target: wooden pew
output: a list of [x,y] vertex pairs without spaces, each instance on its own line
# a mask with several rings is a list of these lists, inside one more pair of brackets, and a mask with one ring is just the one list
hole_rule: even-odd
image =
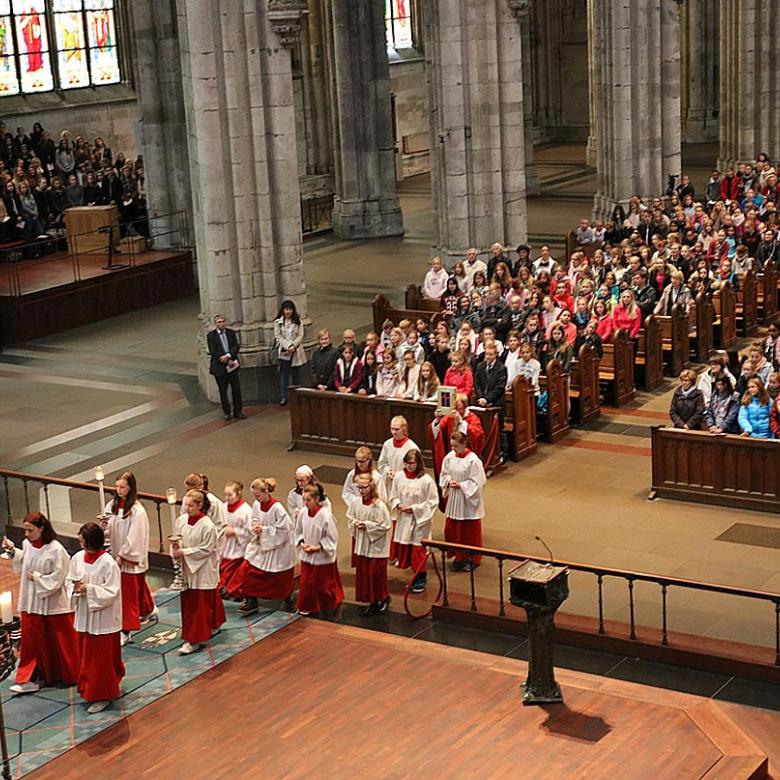
[[419,309],[400,309],[394,308],[388,299],[382,295],[377,295],[374,300],[373,305],[373,321],[374,329],[377,333],[381,333],[382,325],[387,318],[392,321],[397,325],[402,319],[408,319],[414,322],[419,318],[424,319],[429,325],[429,329],[432,333],[436,324],[444,314],[439,310],[435,313],[427,310]]
[[690,322],[689,317],[684,308],[679,303],[674,305],[671,316],[655,315],[661,329],[663,358],[669,375],[676,377],[686,367],[690,365],[690,349],[689,338]]
[[599,243],[579,244],[577,241],[575,231],[570,231],[565,235],[566,261],[567,265],[571,254],[576,251],[582,251],[587,258],[592,258],[596,250],[603,247]]
[[663,384],[664,368],[663,340],[660,322],[655,315],[649,315],[645,320],[643,326],[639,331],[637,349],[635,357],[635,364],[638,369],[639,383],[644,390],[649,392]]
[[776,264],[773,260],[768,260],[763,269],[757,276],[757,298],[758,316],[760,320],[765,323],[774,318],[778,311],[776,290],[778,282],[778,272]]
[[420,310],[434,312],[441,312],[442,308],[439,301],[427,299],[423,296],[421,287],[417,285],[410,285],[406,288],[405,295],[405,308],[412,310]]
[[740,276],[740,283],[736,295],[735,305],[736,325],[738,335],[745,337],[755,334],[758,328],[757,317],[757,301],[756,278],[754,271],[750,270]]
[[736,327],[735,298],[733,288],[730,283],[724,282],[712,297],[714,317],[713,343],[716,349],[726,350],[735,345],[737,340]]
[[599,377],[600,383],[605,389],[604,395],[610,399],[615,406],[621,406],[634,398],[635,393],[633,347],[627,333],[624,329],[620,329],[613,334],[612,342],[604,344],[604,353],[599,366]]
[[780,446],[773,440],[659,427],[653,427],[652,432],[652,485],[651,498],[660,497],[726,506],[736,509],[748,509],[780,513]]
[[577,360],[572,361],[570,369],[570,384],[569,393],[571,404],[571,419],[583,424],[599,417],[600,413],[599,359],[592,347],[584,343],[579,351]]
[[506,410],[504,428],[507,435],[513,443],[513,460],[519,461],[531,456],[537,452],[538,447],[536,421],[536,400],[535,391],[529,380],[521,376],[517,376],[513,381],[511,390],[506,392]]
[[712,303],[704,293],[700,292],[695,300],[690,304],[689,315],[692,326],[690,333],[690,344],[691,354],[694,360],[699,363],[706,363],[713,351],[713,328],[714,316]]
[[[356,448],[362,445],[370,447],[377,458],[383,442],[389,437],[389,420],[395,415],[403,415],[409,423],[409,436],[420,446],[428,464],[432,463],[432,448],[428,427],[434,416],[435,404],[396,399],[363,396],[291,386],[289,400],[291,431],[291,450],[298,448],[352,457]],[[490,436],[495,420],[497,425],[498,409],[470,407],[479,417],[485,432],[487,448],[491,445]],[[492,462],[486,465],[486,469],[498,467],[500,448],[496,446]]]
[[569,405],[569,375],[563,372],[559,361],[553,360],[546,366],[546,374],[540,376],[539,382],[541,390],[547,390],[548,396],[547,411],[543,432],[544,437],[551,443],[556,443],[570,434]]

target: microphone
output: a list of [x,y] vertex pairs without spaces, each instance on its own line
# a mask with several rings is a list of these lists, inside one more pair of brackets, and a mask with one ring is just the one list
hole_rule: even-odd
[[550,557],[549,565],[553,566],[554,557],[553,553],[551,549],[542,537],[537,534],[534,538],[544,546]]

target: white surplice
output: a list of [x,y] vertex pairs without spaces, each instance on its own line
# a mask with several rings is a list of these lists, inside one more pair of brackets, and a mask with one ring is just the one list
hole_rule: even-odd
[[[390,549],[390,531],[392,524],[386,504],[378,499],[366,506],[361,497],[354,498],[347,511],[347,515],[349,530],[355,540],[355,555],[371,558],[388,558]],[[365,523],[365,528],[357,528],[357,522]]]
[[[121,577],[119,566],[108,553],[101,553],[93,563],[87,563],[85,557],[86,553],[82,550],[75,554],[71,560],[67,581],[70,595],[75,606],[74,626],[76,631],[96,635],[112,634],[122,629]],[[73,584],[79,580],[87,583],[87,595],[78,596],[74,594]]]
[[253,566],[263,571],[272,573],[286,571],[294,567],[295,559],[293,541],[293,522],[281,502],[275,500],[265,511],[259,501],[255,501],[252,508],[252,523],[259,523],[262,529],[259,537],[253,533],[246,549],[245,559]]
[[226,513],[227,526],[233,529],[236,533],[232,536],[225,535],[221,550],[221,558],[232,560],[244,558],[247,546],[252,536],[251,526],[252,522],[252,507],[244,501],[232,512],[228,509]]
[[[403,445],[396,447],[394,443],[394,439],[390,438],[384,442],[377,465],[379,471],[385,481],[385,488],[387,496],[391,495],[392,483],[391,473],[396,474],[404,470],[404,456],[411,450],[416,450],[421,451],[417,444],[411,438],[407,438]],[[396,520],[395,514],[391,508],[391,517]]]
[[[66,586],[66,581],[70,566],[70,557],[59,541],[55,540],[37,548],[28,539],[24,539],[21,550],[16,549],[12,563],[13,572],[20,574],[18,605],[19,611],[41,615],[54,615],[72,612],[73,608]],[[27,577],[30,572],[34,575],[32,580]]]
[[[425,474],[419,477],[409,478],[403,470],[397,473],[392,485],[390,500],[390,505],[397,518],[394,541],[401,544],[420,544],[422,540],[430,536],[432,520],[439,502],[437,487],[430,475]],[[411,514],[397,509],[401,505],[411,506]]]
[[188,589],[210,590],[217,588],[219,581],[219,542],[217,530],[214,524],[208,516],[203,516],[193,525],[188,524],[188,514],[183,514],[178,517],[174,526],[174,533],[182,537],[181,546],[184,556],[178,559],[182,566],[184,580]]
[[[484,515],[483,490],[486,483],[486,477],[482,462],[476,454],[470,451],[463,457],[459,457],[451,450],[445,457],[442,463],[439,482],[447,501],[445,513],[446,517],[458,520],[467,520],[482,519]],[[450,481],[456,481],[460,484],[459,488],[450,488]]]
[[140,502],[136,501],[131,508],[129,514],[120,508],[116,514],[112,513],[113,502],[108,502],[103,513],[108,517],[108,530],[112,556],[117,560],[120,556],[124,559],[120,566],[120,571],[132,574],[139,574],[148,571],[149,527],[149,520],[146,510]]
[[[355,469],[353,468],[348,473],[343,486],[342,493],[342,500],[349,509],[354,498],[360,498],[360,494],[355,479]],[[385,483],[385,481],[379,471],[375,469],[371,474],[371,479],[377,490],[378,497],[387,504],[388,498]]]
[[[295,529],[294,543],[297,549],[300,561],[315,565],[322,565],[335,562],[337,557],[338,531],[335,518],[329,508],[321,506],[314,516],[310,516],[308,509],[304,508],[299,514]],[[314,553],[306,553],[301,549],[301,544],[320,545],[322,549]]]

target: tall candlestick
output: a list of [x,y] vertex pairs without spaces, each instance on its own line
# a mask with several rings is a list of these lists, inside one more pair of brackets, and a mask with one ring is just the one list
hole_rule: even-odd
[[166,490],[166,499],[169,505],[171,521],[171,529],[173,530],[175,524],[176,516],[176,511],[177,493],[176,489],[171,487]]
[[0,594],[0,619],[3,624],[11,623],[13,619],[13,615],[12,594],[9,590]]
[[104,477],[105,479],[104,471],[102,466],[97,466],[94,470],[94,475],[99,487],[99,499],[100,505],[99,510],[99,514],[103,515],[106,504],[104,488]]

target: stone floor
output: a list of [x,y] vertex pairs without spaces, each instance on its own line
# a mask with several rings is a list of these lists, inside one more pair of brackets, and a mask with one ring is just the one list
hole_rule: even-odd
[[[247,485],[255,476],[277,476],[283,495],[292,486],[294,469],[302,463],[333,466],[330,489],[340,521],[345,522],[338,478],[351,465],[347,458],[304,452],[288,452],[289,426],[286,411],[277,407],[251,408],[248,421],[227,423],[198,390],[195,367],[197,300],[184,300],[65,333],[0,353],[1,431],[0,466],[82,480],[91,480],[93,466],[101,462],[109,474],[132,467],[142,489],[161,493],[169,484],[179,487],[186,472],[205,471],[217,492],[227,479],[239,478]],[[555,447],[543,445],[536,457],[511,466],[488,483],[485,545],[534,554],[544,553],[533,537],[540,533],[558,558],[780,592],[780,550],[719,541],[717,537],[736,522],[778,527],[780,523],[775,515],[647,499],[650,482],[650,426],[665,423],[672,382],[656,392],[639,395],[632,407],[608,411],[598,421]],[[370,300],[380,291],[399,301],[408,282],[421,280],[430,255],[432,216],[427,176],[404,182],[403,203],[407,232],[404,238],[346,243],[324,234],[304,244],[312,321],[337,333],[349,325],[363,335],[370,324]],[[581,166],[582,150],[559,148],[545,150],[540,168],[545,197],[528,202],[531,237],[559,236],[590,208],[593,172]],[[740,604],[736,599],[671,590],[670,628],[774,646],[774,612],[770,605]],[[96,511],[96,497],[53,493],[49,497],[56,521],[81,523]],[[591,615],[596,611],[595,582],[576,574],[567,611]],[[637,620],[655,626],[660,618],[660,598],[653,588],[637,586]],[[606,581],[606,618],[625,619],[629,613],[624,585]],[[498,574],[485,564],[477,573],[477,590],[494,599]],[[348,539],[341,538],[341,567],[348,572]],[[23,496],[13,494],[15,515],[24,511]],[[394,590],[399,593],[404,577],[393,569]],[[698,186],[708,167],[692,168]],[[450,586],[467,588],[467,578],[460,574]],[[443,534],[443,518],[436,518],[434,535]]]

